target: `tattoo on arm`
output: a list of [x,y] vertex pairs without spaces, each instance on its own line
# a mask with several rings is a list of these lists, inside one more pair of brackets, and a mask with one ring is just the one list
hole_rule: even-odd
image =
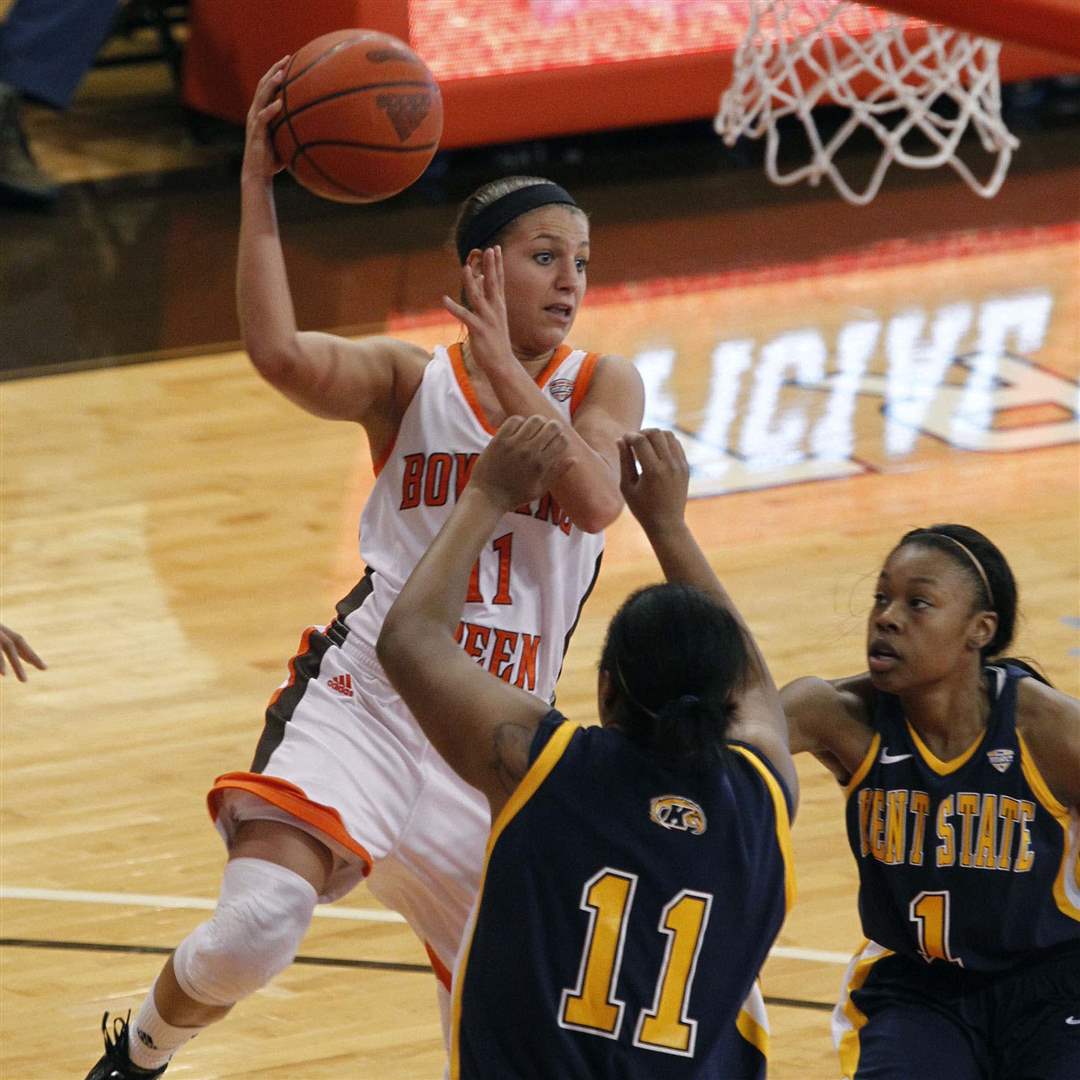
[[516,788],[528,768],[528,753],[536,729],[522,724],[504,723],[496,728],[493,737],[493,747],[494,755],[491,766],[498,776],[503,789],[509,794]]

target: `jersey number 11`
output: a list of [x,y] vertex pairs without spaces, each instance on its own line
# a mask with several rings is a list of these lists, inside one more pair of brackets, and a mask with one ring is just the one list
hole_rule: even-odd
[[[558,1021],[562,1027],[612,1039],[619,1038],[626,1003],[615,996],[623,954],[627,925],[637,883],[637,875],[606,867],[587,881],[582,891],[581,908],[589,913],[590,921],[575,988],[563,989]],[[693,1057],[698,1022],[687,1015],[687,1006],[712,903],[711,894],[682,889],[663,907],[657,928],[668,938],[651,1008],[640,1008],[632,1044],[646,1050]]]

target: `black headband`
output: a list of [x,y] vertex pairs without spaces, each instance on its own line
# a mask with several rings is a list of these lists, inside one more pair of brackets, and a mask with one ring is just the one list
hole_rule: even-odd
[[490,240],[515,219],[530,211],[546,205],[558,204],[576,207],[577,203],[567,191],[555,183],[545,182],[516,189],[498,198],[482,208],[470,222],[458,242],[457,247],[460,262],[464,265],[470,252],[475,249],[483,250]]

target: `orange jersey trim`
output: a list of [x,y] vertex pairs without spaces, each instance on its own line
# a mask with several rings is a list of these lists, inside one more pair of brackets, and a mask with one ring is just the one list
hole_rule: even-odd
[[599,353],[589,353],[582,364],[576,379],[574,389],[570,401],[570,414],[572,418],[589,390],[595,369],[601,357]]
[[[455,378],[476,419],[488,434],[495,435],[498,430],[491,423],[477,397],[472,383],[465,366],[462,343],[455,343],[447,348]],[[553,373],[573,350],[570,346],[560,345],[555,351],[550,361],[534,380],[539,389],[543,389]]]
[[399,429],[395,432],[383,454],[379,458],[378,460],[373,462],[373,472],[376,478],[377,478],[391,456],[396,443],[400,428],[399,424]]
[[451,991],[452,975],[451,971],[442,961],[435,952],[429,942],[425,941],[424,944],[425,949],[435,975],[440,984],[446,989],[448,993]]
[[535,377],[535,381],[538,388],[543,389],[550,378],[561,364],[570,354],[573,350],[570,346],[564,345],[560,345],[555,350],[551,359],[546,367]]
[[274,692],[268,703],[268,708],[272,707],[278,700],[285,690],[296,684],[296,662],[309,651],[310,636],[317,631],[316,627],[310,626],[303,632],[297,652],[288,662],[289,677],[288,681]]
[[374,862],[365,848],[350,836],[337,810],[312,801],[301,788],[277,777],[247,772],[230,772],[217,777],[207,796],[207,805],[211,817],[215,822],[219,814],[223,793],[228,790],[241,790],[249,792],[317,829],[360,858],[364,865],[364,876],[369,875]]
[[462,344],[460,342],[447,347],[454,375],[459,386],[474,415],[485,431],[492,435],[497,431],[491,426],[477,398],[472,384],[465,367]]
[[376,478],[378,477],[391,455],[396,444],[397,438],[400,431],[400,425],[405,413],[411,404],[423,381],[423,374],[420,379],[399,419],[398,424],[388,444],[383,453],[379,456],[377,460],[373,460],[373,471]]

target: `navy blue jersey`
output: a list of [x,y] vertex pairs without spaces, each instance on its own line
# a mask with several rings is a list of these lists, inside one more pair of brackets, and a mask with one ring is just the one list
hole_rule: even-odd
[[764,1050],[766,1022],[742,1009],[794,894],[788,807],[783,785],[756,751],[733,742],[718,766],[699,773],[667,769],[616,729],[572,725],[553,709],[541,724],[531,751],[532,766],[492,826],[481,889],[454,981],[451,1068],[452,1080],[606,1080],[664,1080],[744,1077],[746,1039]]
[[1080,817],[1054,798],[1016,727],[1017,685],[1027,673],[1013,665],[987,668],[994,701],[986,731],[965,753],[948,762],[937,759],[906,720],[896,697],[878,693],[870,750],[847,786],[846,829],[860,873],[859,910],[865,935],[884,949],[925,960],[951,962],[973,971],[1000,971],[1043,949],[1080,940]]

